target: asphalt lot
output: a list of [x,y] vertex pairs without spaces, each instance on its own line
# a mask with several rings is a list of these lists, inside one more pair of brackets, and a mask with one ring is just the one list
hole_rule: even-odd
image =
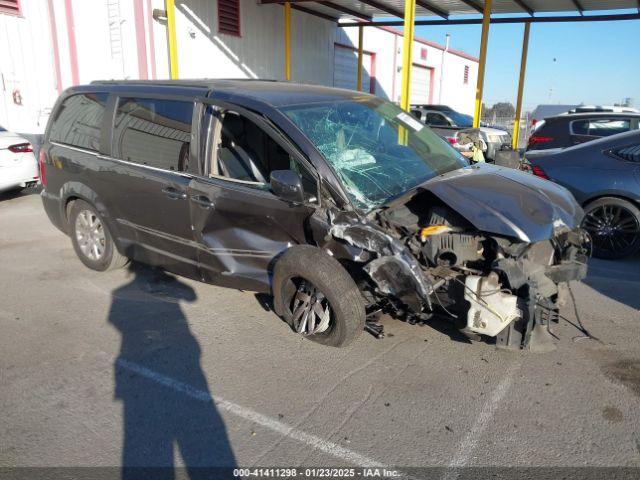
[[[560,338],[556,352],[542,354],[498,351],[490,344],[465,341],[444,325],[416,326],[385,318],[388,339],[378,340],[367,334],[346,350],[319,346],[296,336],[251,293],[219,288],[139,268],[104,273],[89,271],[76,258],[69,240],[48,222],[37,194],[4,194],[0,198],[0,466],[118,466],[125,460],[129,465],[346,466],[361,464],[395,466],[640,466],[640,256],[621,262],[594,261],[588,280],[573,287],[581,321],[598,341],[585,338],[564,320],[554,331]],[[573,323],[577,318],[572,306],[562,312]]]

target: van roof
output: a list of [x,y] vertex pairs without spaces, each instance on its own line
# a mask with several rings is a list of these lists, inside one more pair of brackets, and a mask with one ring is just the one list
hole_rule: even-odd
[[353,99],[371,95],[355,91],[322,86],[270,80],[234,79],[186,79],[184,80],[122,80],[96,81],[92,82],[91,87],[102,86],[114,91],[126,89],[132,87],[142,92],[146,88],[158,87],[167,93],[173,93],[173,89],[183,90],[199,89],[203,90],[202,94],[211,97],[250,97],[270,104],[277,107],[299,104],[304,104]]

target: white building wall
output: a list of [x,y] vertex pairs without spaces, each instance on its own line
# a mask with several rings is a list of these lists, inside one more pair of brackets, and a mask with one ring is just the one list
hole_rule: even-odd
[[[53,58],[51,49],[49,19],[47,4],[46,0],[25,0],[21,2],[23,17],[0,15],[0,125],[24,133],[35,133],[44,128],[47,118],[46,108],[51,105],[57,96],[55,77],[51,74],[53,70]],[[22,106],[14,102],[14,95],[21,98]]]
[[[73,86],[73,59],[69,31],[67,1],[72,11],[79,84],[101,79],[134,79],[143,77],[169,79],[166,21],[151,19],[153,9],[164,10],[164,0],[22,0],[23,17],[0,14],[0,71],[3,81],[0,102],[0,125],[24,133],[42,133],[49,113],[59,90]],[[184,0],[176,3],[176,14],[179,72],[180,78],[265,78],[282,80],[284,76],[284,13],[281,5],[260,5],[254,1],[241,1],[241,37],[218,33],[217,0]],[[357,48],[358,28],[340,28],[332,22],[292,9],[292,77],[295,82],[332,86],[334,81],[334,44]],[[472,113],[478,62],[450,52],[444,54],[441,46],[416,40],[413,63],[433,69],[432,103],[444,103],[465,113]],[[401,83],[402,35],[390,29],[364,28],[364,49],[376,57],[368,73],[375,76],[375,94],[396,102],[400,99]],[[57,34],[61,83],[57,86],[49,2],[52,6]],[[137,53],[140,35],[145,45],[146,66]],[[23,105],[15,105],[11,94],[18,89]],[[465,64],[470,66],[469,82],[463,83]],[[135,5],[145,18],[136,24]],[[442,97],[439,90],[441,70],[444,74]]]
[[[177,12],[176,19],[179,71],[180,76],[186,78],[251,78],[284,79],[284,11],[281,5],[260,5],[256,2],[241,2],[241,37],[219,33],[217,21],[217,0],[187,0],[176,5]],[[293,9],[292,14],[292,77],[295,82],[331,85],[333,77],[333,31],[336,27],[333,23]],[[166,37],[156,37],[156,44],[166,42]]]
[[[413,64],[433,70],[431,89],[431,103],[439,103],[446,104],[463,113],[472,114],[474,108],[475,90],[478,68],[478,60],[457,51],[444,51],[444,47],[431,42],[415,39],[413,47]],[[375,94],[395,102],[400,102],[403,36],[401,32],[385,28],[364,28],[363,49],[376,54],[376,64],[375,73],[377,86]],[[354,27],[337,28],[334,42],[358,48],[358,28]],[[464,84],[464,66],[469,66],[469,82]],[[440,76],[442,75],[442,95],[440,91]]]

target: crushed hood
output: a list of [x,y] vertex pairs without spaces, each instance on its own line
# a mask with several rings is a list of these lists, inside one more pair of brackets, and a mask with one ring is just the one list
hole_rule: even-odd
[[418,190],[429,191],[462,216],[479,230],[490,233],[518,238],[526,242],[535,242],[549,239],[564,231],[578,227],[584,213],[569,191],[558,185],[521,171],[487,165],[481,165],[457,170],[433,179],[420,186]]

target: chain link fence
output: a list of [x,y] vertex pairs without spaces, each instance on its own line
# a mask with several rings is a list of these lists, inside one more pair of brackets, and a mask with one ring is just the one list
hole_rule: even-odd
[[[513,115],[505,116],[501,116],[494,114],[484,114],[481,118],[481,122],[483,126],[499,128],[505,130],[513,136],[513,130],[515,118]],[[525,148],[533,129],[531,123],[531,118],[529,112],[522,115],[520,122],[520,132],[518,149],[521,149]]]

